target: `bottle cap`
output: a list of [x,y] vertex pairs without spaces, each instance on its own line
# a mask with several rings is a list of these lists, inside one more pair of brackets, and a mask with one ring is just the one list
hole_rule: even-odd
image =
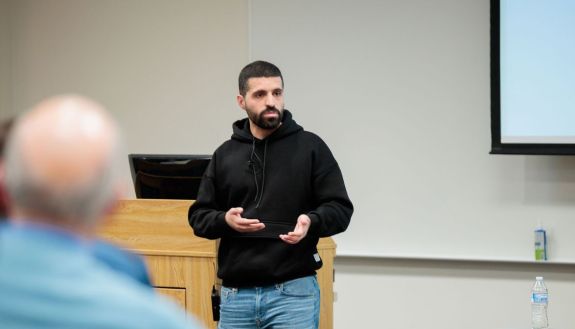
[[541,276],[537,276],[536,279],[538,281],[542,281],[543,279],[543,277]]

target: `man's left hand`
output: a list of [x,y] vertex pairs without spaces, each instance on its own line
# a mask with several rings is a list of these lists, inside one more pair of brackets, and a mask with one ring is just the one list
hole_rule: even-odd
[[291,244],[296,244],[300,242],[306,236],[309,229],[311,223],[311,219],[307,215],[303,214],[298,217],[297,223],[293,231],[286,234],[283,234],[279,236],[284,242]]

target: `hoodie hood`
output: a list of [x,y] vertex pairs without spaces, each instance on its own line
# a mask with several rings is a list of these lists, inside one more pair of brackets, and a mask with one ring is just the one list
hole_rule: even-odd
[[290,112],[284,108],[282,120],[282,124],[271,134],[263,140],[258,140],[251,134],[249,117],[236,121],[233,125],[233,132],[232,139],[238,140],[239,142],[251,144],[251,154],[248,160],[249,167],[251,168],[253,174],[255,190],[256,190],[254,201],[257,209],[260,206],[264,193],[266,177],[266,161],[268,150],[268,145],[275,141],[279,140],[303,130],[304,129],[294,121]]
[[[284,109],[283,114],[282,123],[279,128],[266,138],[266,140],[273,140],[280,139],[287,136],[302,130],[304,128],[297,124],[295,120],[293,120],[292,115],[289,111]],[[248,118],[244,118],[233,123],[232,127],[233,129],[232,139],[239,140],[239,141],[253,143],[254,137],[251,133],[249,125],[250,125]]]

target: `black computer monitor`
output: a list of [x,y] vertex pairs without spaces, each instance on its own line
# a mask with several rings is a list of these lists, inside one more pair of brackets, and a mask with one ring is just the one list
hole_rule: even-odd
[[211,155],[181,155],[159,154],[128,154],[131,173],[137,198],[152,199],[175,199],[196,200],[201,179],[211,159]]

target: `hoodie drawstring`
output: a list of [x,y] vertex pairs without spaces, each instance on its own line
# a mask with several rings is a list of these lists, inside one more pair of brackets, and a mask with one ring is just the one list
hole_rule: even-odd
[[[252,138],[252,151],[250,157],[250,163],[252,167],[256,189],[256,193],[254,198],[254,202],[256,202],[256,208],[258,208],[261,203],[263,196],[265,181],[265,172],[266,164],[267,148],[268,142],[266,139],[264,142],[264,146],[263,161],[257,154],[255,147],[255,138]],[[251,159],[255,157],[262,165],[262,176],[261,193],[260,191],[260,187],[258,183],[257,174],[255,164]]]
[[266,160],[267,150],[268,140],[266,139],[264,143],[263,165],[262,172],[262,182],[261,191],[260,195],[259,200],[256,205],[256,208],[258,208],[260,204],[263,197],[264,192],[265,180],[266,175],[265,174],[266,164]]
[[256,202],[259,194],[259,185],[258,185],[256,169],[254,162],[252,161],[251,160],[254,156],[259,159],[255,151],[255,138],[252,138],[252,149],[250,157],[250,163],[253,173],[255,185],[256,187],[256,191],[253,202]]

